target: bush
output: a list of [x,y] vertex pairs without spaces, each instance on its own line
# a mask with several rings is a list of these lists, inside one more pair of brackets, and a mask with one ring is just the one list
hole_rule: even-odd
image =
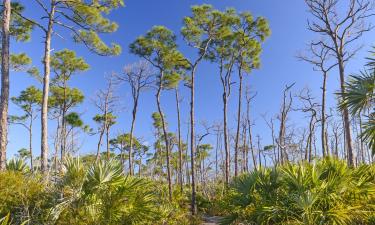
[[364,165],[355,169],[347,167],[345,162],[329,158],[322,160],[318,160],[310,164],[305,162],[294,165],[286,165],[273,168],[256,170],[249,174],[245,174],[233,180],[231,191],[228,192],[228,203],[225,209],[229,212],[222,224],[240,223],[257,224],[304,224],[308,225],[323,224],[340,224],[344,225],[348,224],[372,224],[370,221],[374,211],[375,187],[375,166]]

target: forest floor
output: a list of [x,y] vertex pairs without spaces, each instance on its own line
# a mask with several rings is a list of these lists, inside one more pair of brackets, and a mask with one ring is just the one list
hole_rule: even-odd
[[222,217],[214,216],[203,216],[203,221],[202,225],[218,225],[221,218]]

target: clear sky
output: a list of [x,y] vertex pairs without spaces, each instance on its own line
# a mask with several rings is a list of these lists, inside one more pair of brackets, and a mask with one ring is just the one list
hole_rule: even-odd
[[[119,30],[115,33],[103,37],[105,41],[119,43],[123,49],[122,55],[115,57],[103,57],[92,54],[82,46],[73,43],[69,33],[63,32],[64,40],[54,35],[52,43],[53,52],[66,48],[74,50],[90,64],[91,70],[74,77],[70,85],[82,89],[86,97],[84,104],[75,109],[83,114],[84,122],[96,128],[91,118],[98,112],[91,100],[95,95],[96,90],[105,86],[104,77],[105,73],[120,72],[125,65],[138,61],[139,59],[129,53],[128,46],[136,38],[146,32],[154,25],[163,25],[174,31],[178,36],[179,49],[188,57],[194,57],[193,52],[185,44],[179,34],[182,23],[182,18],[190,14],[190,6],[203,3],[212,4],[215,8],[222,9],[233,7],[240,11],[250,11],[253,15],[266,17],[269,21],[272,32],[271,37],[266,41],[262,55],[262,65],[260,69],[251,73],[246,79],[245,83],[258,93],[251,110],[252,116],[255,120],[254,136],[259,134],[263,140],[263,144],[269,144],[270,138],[270,133],[260,115],[266,113],[270,116],[274,115],[279,109],[282,89],[288,84],[296,82],[295,91],[307,86],[313,90],[318,101],[320,97],[321,75],[313,71],[310,65],[300,61],[295,57],[300,51],[305,49],[307,41],[317,37],[306,29],[307,20],[309,16],[303,0],[213,0],[209,1],[187,0],[125,0],[126,7],[117,10],[112,13],[110,18],[119,24]],[[213,122],[222,120],[221,85],[219,79],[217,66],[207,63],[203,63],[199,66],[197,76],[196,107],[197,127],[200,131],[199,121]],[[145,141],[152,143],[152,122],[151,115],[156,109],[154,93],[150,91],[141,96],[135,131],[136,136],[143,137]],[[11,50],[16,53],[25,52],[31,56],[35,65],[42,69],[41,61],[43,53],[42,33],[36,28],[32,35],[31,41],[27,43],[12,43]],[[121,106],[122,110],[118,112],[118,123],[113,129],[113,135],[121,131],[128,132],[130,128],[131,116],[130,111],[132,104],[128,87],[124,85],[119,88],[117,93],[121,96]],[[19,149],[28,146],[26,130],[22,126],[12,125],[10,131],[9,155],[16,153]],[[364,44],[364,48],[347,67],[348,74],[356,72],[361,68],[370,45],[374,43],[375,31],[365,35],[357,44]],[[11,73],[11,96],[15,96],[29,85],[41,85],[24,73]],[[176,113],[173,93],[165,92],[162,97],[162,103],[171,131],[176,131]],[[338,73],[334,70],[329,78],[328,85],[329,104],[334,105],[334,93],[338,88]],[[95,152],[97,136],[84,136],[82,148],[79,153]],[[26,7],[26,14],[34,18],[40,18],[41,12],[33,0],[20,0]],[[235,127],[237,95],[235,91],[230,98],[229,115],[229,123],[231,128]],[[38,117],[34,131],[34,155],[40,155],[40,121]],[[184,121],[188,121],[188,97],[186,88],[181,86],[183,99],[182,108],[182,117]],[[299,126],[304,126],[306,122],[304,116],[300,114],[293,114],[292,122]],[[11,104],[10,109],[10,114],[21,114],[20,110]],[[54,131],[56,122],[50,121],[49,130],[51,136]],[[214,144],[215,137],[209,137],[206,142]],[[184,124],[183,137],[186,137],[186,125]],[[52,141],[50,144],[52,152]]]

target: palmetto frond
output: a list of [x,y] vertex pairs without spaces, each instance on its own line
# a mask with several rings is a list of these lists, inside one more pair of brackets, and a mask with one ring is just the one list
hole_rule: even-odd
[[359,75],[355,75],[351,76],[349,81],[346,86],[346,92],[341,94],[343,99],[340,108],[347,107],[353,115],[361,112],[363,110],[367,109],[373,105],[374,103],[375,79],[375,75],[373,70],[369,71],[365,70]]
[[[312,163],[303,162],[293,165],[285,165],[267,169],[236,178],[234,180],[229,200],[231,209],[229,215],[221,222],[224,224],[231,224],[237,222],[271,225],[284,224],[304,224],[308,225],[323,224],[338,225],[361,224],[368,224],[364,220],[374,209],[372,202],[375,196],[375,166],[362,166],[356,169],[349,168],[345,162],[330,158],[326,158]],[[248,201],[242,201],[238,198],[244,199],[244,196]]]
[[23,159],[21,158],[12,158],[12,159],[8,161],[6,166],[7,170],[20,172],[25,173],[29,171],[30,169]]

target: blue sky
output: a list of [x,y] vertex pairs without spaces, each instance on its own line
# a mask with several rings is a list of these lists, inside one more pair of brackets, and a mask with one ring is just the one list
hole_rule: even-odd
[[[113,72],[120,72],[125,65],[138,61],[139,59],[129,53],[128,47],[131,42],[155,25],[163,25],[174,31],[178,36],[179,49],[191,59],[195,56],[193,51],[185,45],[179,34],[183,17],[190,14],[190,6],[203,3],[212,4],[215,8],[222,9],[233,7],[240,11],[250,11],[253,15],[266,17],[269,21],[272,32],[271,37],[266,41],[262,55],[262,65],[260,69],[251,73],[246,79],[245,83],[258,93],[251,110],[252,116],[255,120],[254,135],[260,134],[264,145],[270,142],[270,133],[260,115],[266,113],[271,116],[278,112],[281,99],[281,93],[286,84],[296,82],[294,92],[306,86],[311,88],[316,98],[320,100],[320,91],[321,77],[319,73],[313,71],[309,64],[299,61],[296,57],[297,53],[305,49],[307,41],[317,37],[306,29],[307,20],[309,16],[303,0],[263,0],[259,1],[243,0],[213,0],[209,1],[175,0],[126,0],[126,7],[115,11],[109,17],[119,24],[119,30],[115,33],[103,37],[106,42],[115,42],[121,45],[123,49],[122,55],[115,57],[103,57],[92,54],[82,46],[73,43],[69,33],[62,31],[64,39],[54,36],[52,43],[53,52],[66,48],[74,50],[90,64],[90,70],[75,77],[70,84],[83,90],[86,97],[85,103],[75,109],[83,114],[84,121],[95,128],[92,118],[98,112],[91,100],[95,95],[96,90],[105,87],[104,75]],[[196,114],[198,131],[200,130],[199,121],[220,121],[222,117],[221,86],[216,65],[205,62],[199,66],[197,77]],[[156,109],[154,93],[150,91],[142,94],[135,132],[136,136],[142,137],[147,142],[152,143],[152,130],[151,115]],[[43,46],[41,32],[37,29],[33,32],[31,41],[26,43],[12,43],[11,49],[14,53],[25,52],[31,56],[35,65],[42,69],[41,61],[43,53]],[[118,123],[113,129],[113,135],[119,132],[128,132],[130,128],[131,116],[130,112],[132,104],[129,89],[126,85],[122,85],[117,92],[121,97],[121,106],[122,110],[118,112]],[[375,32],[373,31],[363,37],[357,44],[364,44],[364,48],[347,67],[348,74],[356,72],[361,68],[370,45],[374,43]],[[16,153],[19,149],[28,146],[26,130],[20,126],[13,125],[10,130],[9,155]],[[164,92],[162,98],[162,103],[171,131],[176,131],[176,113],[173,93]],[[11,73],[11,96],[15,96],[29,85],[40,85],[24,73]],[[333,70],[328,82],[329,105],[334,105],[334,93],[338,87],[338,73]],[[80,153],[94,152],[98,136],[83,136],[83,144]],[[235,125],[237,95],[235,90],[230,98],[229,113],[229,124],[232,129]],[[26,14],[31,17],[36,18],[40,17],[41,13],[34,1],[22,0],[26,7]],[[40,121],[38,117],[34,131],[33,147],[35,155],[39,155],[40,141]],[[188,96],[186,87],[181,87],[183,99],[182,108],[182,118],[186,123],[188,119]],[[302,114],[293,114],[292,122],[299,126],[304,126],[306,120]],[[10,114],[21,114],[20,110],[11,104]],[[50,121],[49,132],[53,134],[55,125],[55,121]],[[215,137],[206,138],[206,142],[214,144]],[[184,125],[183,137],[186,137],[186,125]]]

